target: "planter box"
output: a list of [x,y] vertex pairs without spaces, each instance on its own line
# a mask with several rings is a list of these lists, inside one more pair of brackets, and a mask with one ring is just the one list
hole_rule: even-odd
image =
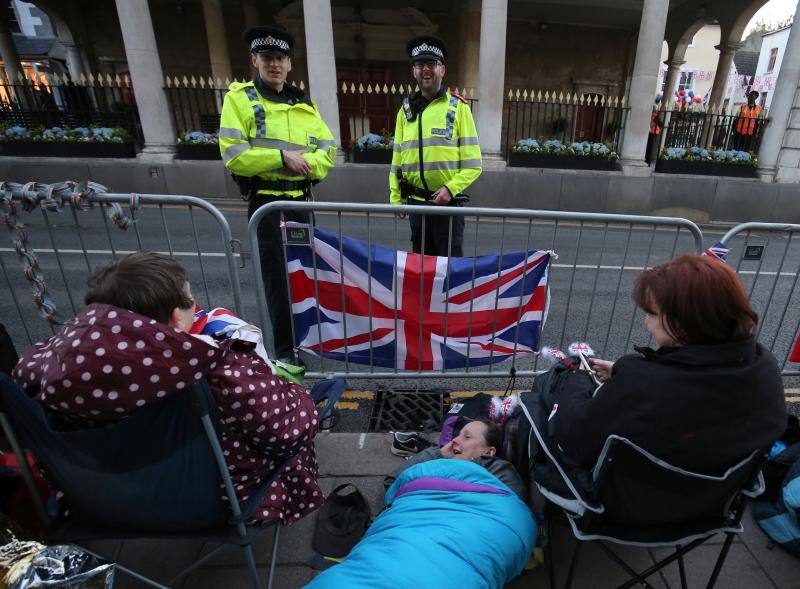
[[46,141],[0,141],[0,155],[13,156],[54,157],[99,158],[131,158],[136,156],[135,145],[131,143],[109,143]]
[[389,149],[363,150],[354,149],[352,152],[353,163],[384,164],[391,164],[393,150]]
[[712,166],[713,162],[709,161],[670,160],[662,159],[656,160],[655,172],[662,173],[681,174],[704,175],[715,175],[712,171]]
[[0,156],[64,157],[89,158],[132,158],[136,156],[135,144],[131,142],[125,143],[77,142],[53,141],[32,141],[16,140],[14,141],[0,141]]
[[220,148],[218,144],[196,144],[180,143],[176,145],[176,159],[191,160],[221,160]]
[[616,170],[617,158],[612,158],[589,156],[560,155],[537,153],[520,153],[512,151],[509,155],[508,164],[511,167],[533,167],[563,169],[606,170]]
[[713,175],[722,176],[748,178],[757,178],[757,167],[752,165],[738,164],[712,163],[711,170]]

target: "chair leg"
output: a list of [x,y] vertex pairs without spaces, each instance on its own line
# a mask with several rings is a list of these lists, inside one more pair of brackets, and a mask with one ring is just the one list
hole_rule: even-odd
[[550,518],[546,519],[547,540],[546,555],[549,583],[550,589],[555,589],[553,550],[553,544],[552,523]]
[[574,549],[565,585],[565,589],[571,589],[573,579],[575,570],[576,569],[580,551],[584,542],[578,540],[575,549]]
[[[678,557],[679,575],[680,575],[681,587],[683,589],[687,589],[686,575],[685,570],[684,562],[682,554]],[[679,544],[676,548],[676,553],[680,553],[681,547]]]
[[252,589],[259,589],[260,585],[252,545],[248,544],[242,547],[245,555],[246,564],[251,578]]
[[277,562],[278,548],[280,531],[282,524],[278,521],[275,526],[275,530],[273,538],[273,544],[268,578],[267,589],[272,589],[275,570]]
[[714,586],[723,566],[732,542],[734,535],[733,533],[727,533],[725,542],[718,558],[711,576],[707,585],[707,589],[712,589]]

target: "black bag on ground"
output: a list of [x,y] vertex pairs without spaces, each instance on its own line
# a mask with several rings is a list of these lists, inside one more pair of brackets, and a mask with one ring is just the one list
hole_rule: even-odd
[[[370,522],[371,514],[369,505],[359,490],[353,484],[347,483],[335,488],[328,496],[319,512],[313,540],[314,550],[325,557],[336,558],[344,558],[362,537]],[[344,493],[348,489],[352,490],[348,493]]]

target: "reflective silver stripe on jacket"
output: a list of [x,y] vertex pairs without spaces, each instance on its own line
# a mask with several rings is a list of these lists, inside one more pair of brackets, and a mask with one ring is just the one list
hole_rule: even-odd
[[318,149],[320,149],[327,150],[334,146],[335,144],[333,140],[319,140],[318,139],[317,144]]
[[254,114],[256,129],[256,137],[262,138],[266,138],[266,113],[264,108],[260,103],[258,94],[255,88],[251,86],[244,87],[244,89],[250,101],[253,102],[252,107]]
[[457,141],[459,146],[474,146],[479,145],[478,137],[459,137]]
[[[424,168],[426,172],[431,171],[454,170],[456,169],[481,167],[482,163],[481,159],[471,159],[451,161],[439,161],[437,162],[425,161]],[[420,167],[419,163],[413,163],[405,164],[405,162],[402,166],[402,172],[420,172]]]
[[243,134],[241,130],[233,128],[219,128],[218,138],[225,138],[242,140],[246,139]]
[[251,146],[293,151],[300,150],[305,151],[309,150],[309,146],[298,144],[276,139],[268,139],[255,137],[250,142]]
[[250,149],[250,143],[237,143],[229,146],[224,152],[222,157],[224,162],[226,163],[238,155]]
[[[439,136],[432,136],[434,137],[429,137],[422,140],[422,147],[457,147],[456,141]],[[405,151],[411,149],[416,150],[419,146],[419,140],[412,139],[401,142],[399,151]]]

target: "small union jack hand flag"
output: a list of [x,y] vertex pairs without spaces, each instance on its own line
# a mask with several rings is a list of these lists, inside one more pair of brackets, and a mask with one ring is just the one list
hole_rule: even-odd
[[587,343],[583,342],[575,342],[570,345],[568,349],[570,356],[578,356],[579,351],[586,357],[594,357],[596,354],[594,350]]
[[722,242],[719,242],[714,245],[708,248],[703,252],[702,256],[714,257],[724,262],[725,262],[726,255],[730,252],[730,248],[726,247]]

